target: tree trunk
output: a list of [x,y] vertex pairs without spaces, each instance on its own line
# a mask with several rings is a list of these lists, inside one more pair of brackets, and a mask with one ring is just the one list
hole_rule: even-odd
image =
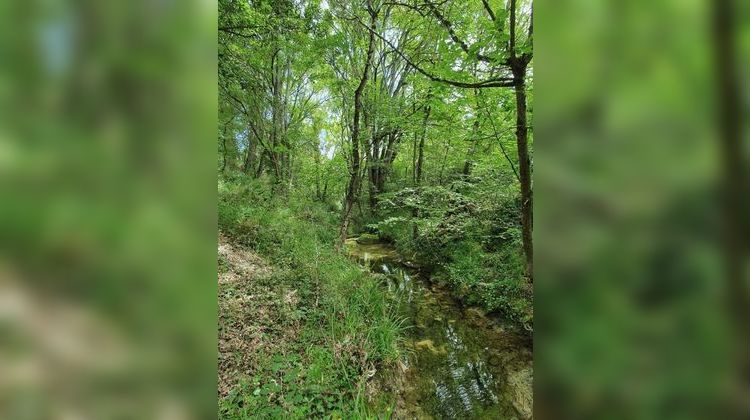
[[368,173],[369,177],[369,206],[372,214],[374,213],[377,206],[377,196],[380,192],[378,188],[379,184],[380,166],[382,163],[380,153],[380,149],[381,137],[373,131],[370,142],[369,153],[369,162],[368,160],[369,169]]
[[[359,191],[361,158],[359,150],[360,120],[362,109],[362,96],[369,76],[369,72],[374,49],[374,33],[369,31],[368,48],[362,76],[354,94],[354,108],[351,132],[352,153],[351,154],[352,163],[350,173],[350,177],[345,197],[340,228],[338,246],[340,248],[346,240],[352,210],[357,200]],[[370,27],[375,28],[377,14],[371,10],[370,13]]]
[[264,168],[266,153],[260,153],[259,163],[256,171],[255,178],[260,178],[263,173]]
[[233,130],[228,130],[229,124],[233,121],[230,118],[224,125],[222,133],[222,139],[221,143],[223,151],[222,173],[228,169],[234,169],[236,164],[236,159],[239,153],[237,147],[233,134]]
[[378,185],[380,181],[378,179],[380,175],[379,169],[374,166],[380,164],[376,162],[371,162],[371,167],[369,173],[370,184],[369,187],[369,203],[370,211],[374,214],[378,203],[377,196],[379,193]]
[[[428,120],[431,112],[431,107],[427,104],[425,111],[422,127],[422,131],[418,146],[418,151],[414,171],[414,183],[417,188],[421,185],[424,159],[424,145],[426,136]],[[413,229],[412,234],[415,239],[418,235],[418,228],[415,220],[413,224]],[[419,217],[419,209],[415,208],[412,213],[413,218],[415,219]]]
[[280,184],[282,176],[280,164],[280,155],[278,151],[281,140],[281,120],[282,116],[281,103],[281,80],[280,67],[278,57],[280,50],[276,50],[272,57],[271,64],[271,76],[272,80],[271,87],[272,92],[271,121],[271,150],[269,150],[269,156],[273,166],[275,179],[273,181]]
[[[385,191],[385,184],[391,173],[392,164],[396,156],[396,146],[398,142],[400,134],[397,130],[386,132],[373,135],[370,145],[368,155],[369,168],[368,172],[370,184],[369,193],[371,211],[374,213],[378,204],[378,195]],[[382,141],[385,137],[388,141]]]
[[227,163],[227,154],[226,137],[224,136],[221,143],[222,145],[222,158],[223,156],[221,172],[225,172],[226,171]]
[[416,174],[418,147],[418,134],[415,129],[413,142],[412,165],[412,185],[416,185]]
[[737,418],[747,418],[750,411],[747,402],[750,372],[750,355],[747,350],[750,346],[750,334],[747,328],[747,322],[750,311],[750,291],[747,281],[748,244],[746,239],[748,207],[747,194],[747,169],[745,133],[744,127],[746,111],[742,87],[743,79],[740,72],[742,56],[737,56],[739,51],[735,33],[738,22],[735,17],[740,5],[730,0],[717,0],[713,9],[715,64],[717,81],[718,127],[723,167],[721,184],[722,210],[722,239],[728,311],[736,337],[734,344],[739,351],[736,356],[730,406]]
[[[517,149],[519,164],[519,173],[521,193],[521,221],[523,248],[526,260],[526,274],[530,286],[533,285],[533,244],[532,240],[533,220],[533,203],[531,173],[531,165],[528,144],[527,108],[525,86],[526,69],[532,57],[528,52],[517,56],[516,45],[516,0],[509,0],[509,39],[508,43],[510,55],[508,62],[511,68],[515,83],[514,87],[516,99],[516,131]],[[533,26],[529,26],[529,38],[530,40]]]
[[321,160],[320,152],[319,150],[314,154],[315,158],[314,160],[315,162],[315,190],[316,188],[315,197],[317,200],[321,200],[320,172]]
[[248,142],[247,147],[244,165],[243,168],[243,172],[246,174],[250,174],[251,170],[253,167],[253,161],[255,157],[255,154],[257,143],[256,141],[250,141],[250,134],[248,131],[247,140]]
[[467,153],[467,155],[462,172],[463,177],[468,177],[471,173],[472,168],[474,163],[473,161],[479,141],[479,120],[477,114],[473,127],[472,133],[473,141]]
[[531,163],[528,144],[527,110],[525,86],[525,80],[526,64],[522,62],[518,64],[515,60],[512,68],[516,83],[514,88],[516,99],[516,136],[518,153],[521,194],[521,220],[523,247],[526,260],[526,274],[531,284],[533,284],[533,244],[532,240],[533,218],[533,203],[531,173]]
[[421,184],[422,178],[424,158],[424,145],[426,136],[427,126],[428,120],[432,109],[428,106],[425,111],[421,136],[418,147],[418,153],[417,160],[415,168],[415,183],[417,187]]

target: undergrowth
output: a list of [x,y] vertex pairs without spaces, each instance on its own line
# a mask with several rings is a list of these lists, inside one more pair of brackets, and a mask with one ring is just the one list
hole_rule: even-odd
[[473,178],[459,178],[445,185],[405,189],[380,195],[380,214],[383,219],[367,226],[382,238],[395,244],[400,254],[411,257],[432,272],[432,279],[449,287],[454,295],[469,305],[478,306],[489,312],[500,313],[528,331],[533,328],[532,300],[525,274],[520,225],[520,205],[516,188],[499,178],[498,174],[489,172]]
[[[226,360],[224,374],[230,378],[230,389],[220,397],[219,414],[220,418],[371,418],[389,411],[392,401],[390,397],[381,393],[378,401],[365,397],[372,377],[377,371],[393,365],[398,358],[402,324],[375,278],[362,270],[357,264],[334,250],[337,216],[322,205],[290,193],[283,195],[272,194],[268,186],[246,178],[239,180],[221,180],[219,186],[219,230],[236,246],[251,250],[263,257],[272,268],[270,274],[256,278],[243,278],[233,284],[219,284],[220,317],[219,322],[220,340],[241,340],[246,351],[235,351],[233,355],[219,355]],[[229,268],[221,261],[219,271]]]

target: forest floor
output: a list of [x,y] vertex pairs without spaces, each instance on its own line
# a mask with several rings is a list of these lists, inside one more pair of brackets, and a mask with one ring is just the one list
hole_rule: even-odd
[[319,322],[329,316],[330,302],[308,277],[302,281],[287,267],[273,265],[263,257],[222,233],[219,237],[218,254],[219,261],[218,292],[219,300],[218,353],[220,416],[226,418],[281,417],[286,413],[297,419],[325,415],[333,418],[370,417],[369,410],[379,404],[376,400],[389,397],[373,390],[376,383],[369,380],[384,364],[362,333],[347,333],[342,337],[337,331],[345,324],[352,323],[350,328],[363,331],[369,328],[369,323],[346,318],[342,312],[334,320]]
[[257,362],[256,358],[259,353],[268,351],[294,337],[282,336],[272,340],[264,339],[264,334],[277,316],[275,304],[278,300],[278,291],[266,283],[257,281],[270,275],[271,267],[257,254],[231,242],[224,234],[220,232],[218,247],[220,269],[218,277],[220,326],[219,331],[219,397],[227,397],[232,388],[237,386],[243,372],[252,371]]
[[398,359],[403,326],[394,311],[390,310],[390,300],[378,281],[354,261],[334,250],[336,216],[323,207],[307,201],[269,201],[261,204],[251,196],[252,192],[239,186],[226,184],[220,189],[218,259],[218,318],[219,418],[372,418],[394,406],[392,394],[373,391],[375,373],[394,366]]

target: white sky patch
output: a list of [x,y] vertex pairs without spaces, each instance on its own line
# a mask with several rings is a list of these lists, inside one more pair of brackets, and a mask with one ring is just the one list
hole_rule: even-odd
[[319,145],[318,147],[321,154],[323,156],[330,160],[334,158],[335,152],[335,145],[329,144],[327,140],[328,138],[328,133],[326,129],[322,129],[319,133]]
[[246,149],[248,145],[249,141],[249,134],[248,129],[246,129],[236,133],[235,138],[235,142],[239,152],[244,152]]
[[306,9],[306,5],[304,1],[296,0],[293,1],[293,2],[296,7],[300,10],[300,14],[303,16],[304,16]]
[[42,56],[42,60],[50,74],[57,75],[64,73],[69,69],[75,46],[74,41],[75,24],[70,15],[63,15],[49,22],[39,29],[38,34],[39,50]]
[[463,68],[463,62],[460,58],[456,58],[452,66],[452,69],[457,72],[461,71]]

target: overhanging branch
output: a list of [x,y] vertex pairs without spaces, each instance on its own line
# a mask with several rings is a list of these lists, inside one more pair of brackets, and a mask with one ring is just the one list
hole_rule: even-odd
[[412,67],[418,72],[432,81],[443,83],[453,86],[463,88],[482,88],[505,87],[512,87],[516,85],[516,79],[507,77],[492,78],[476,82],[467,82],[452,80],[437,76],[425,70],[413,62],[408,56],[395,46],[388,40],[372,28],[367,25],[358,18],[354,18],[358,23],[388,45],[389,48],[396,53]]
[[[450,37],[468,56],[472,56],[468,45],[466,42],[459,38],[453,27],[453,25],[440,11],[432,2],[425,0],[425,3],[433,15],[448,33]],[[474,56],[477,60],[489,63],[494,61],[489,57],[477,52]]]

